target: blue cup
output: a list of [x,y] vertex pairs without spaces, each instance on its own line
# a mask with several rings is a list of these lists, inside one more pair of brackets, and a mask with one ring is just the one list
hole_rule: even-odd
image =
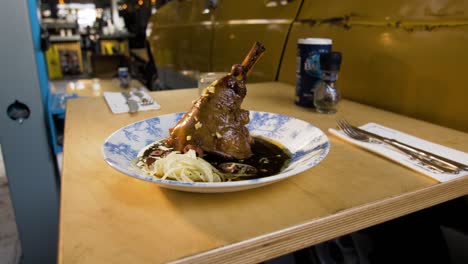
[[320,54],[323,53],[331,52],[332,48],[332,40],[324,38],[302,38],[298,39],[297,58],[296,83],[296,94],[295,103],[300,106],[307,107],[314,107],[314,86],[321,80],[320,59]]
[[124,88],[128,88],[130,84],[130,75],[127,67],[119,67],[118,70],[118,77],[120,81],[120,86]]

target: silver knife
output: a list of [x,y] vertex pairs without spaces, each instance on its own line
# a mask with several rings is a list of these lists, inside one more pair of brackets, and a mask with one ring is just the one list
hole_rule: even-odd
[[131,99],[131,95],[130,92],[126,91],[120,93],[125,97],[127,105],[129,106],[129,113],[134,113],[138,111],[139,107],[138,102],[133,99]]
[[407,150],[415,153],[419,157],[436,164],[439,166],[452,170],[456,171],[463,170],[468,171],[468,165],[463,164],[449,159],[427,151],[418,148],[404,143],[394,139],[384,137],[365,130],[359,128],[352,125],[352,128],[362,133],[391,145],[396,145]]

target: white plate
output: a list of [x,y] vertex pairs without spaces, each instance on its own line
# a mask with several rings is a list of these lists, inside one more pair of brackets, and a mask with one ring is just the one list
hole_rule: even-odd
[[135,158],[141,149],[157,140],[168,137],[168,129],[174,126],[184,113],[176,113],[154,117],[131,124],[116,131],[105,140],[102,150],[105,161],[119,171],[129,176],[154,183],[166,188],[184,191],[206,193],[239,191],[263,186],[278,181],[283,180],[313,167],[326,157],[330,148],[329,138],[319,129],[311,124],[304,121],[283,115],[274,113],[250,111],[250,121],[247,127],[252,135],[270,138],[280,143],[292,153],[292,158],[288,165],[278,174],[262,178],[230,182],[214,183],[204,183],[200,182],[190,183],[159,179],[155,177],[148,176],[131,168],[129,164]]

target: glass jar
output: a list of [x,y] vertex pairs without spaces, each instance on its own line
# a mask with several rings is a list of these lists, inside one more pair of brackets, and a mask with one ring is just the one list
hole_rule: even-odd
[[331,52],[329,53],[325,53],[320,56],[321,77],[321,81],[316,84],[314,91],[314,105],[317,112],[322,113],[329,114],[336,113],[338,104],[341,98],[340,92],[335,84],[338,78],[338,73],[340,68],[341,62],[341,52]]
[[329,114],[336,113],[338,104],[341,98],[340,92],[335,85],[335,81],[337,80],[337,75],[338,75],[336,71],[322,71],[322,79],[315,88],[314,93],[314,105],[317,112],[322,113]]

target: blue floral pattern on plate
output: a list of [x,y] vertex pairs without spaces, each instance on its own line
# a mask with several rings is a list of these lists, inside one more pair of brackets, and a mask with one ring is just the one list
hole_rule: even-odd
[[191,192],[230,192],[260,187],[290,177],[313,167],[325,158],[329,151],[330,147],[329,139],[321,130],[309,123],[292,117],[274,113],[250,111],[250,121],[247,127],[252,135],[270,138],[280,143],[292,153],[292,158],[288,165],[278,174],[263,178],[233,182],[211,183],[189,183],[167,180],[163,180],[145,175],[131,168],[130,163],[135,158],[141,149],[155,141],[169,136],[169,128],[174,126],[184,113],[177,113],[159,116],[137,122],[124,127],[116,131],[105,140],[102,149],[104,160],[115,169],[129,176],[158,184],[162,187]]

